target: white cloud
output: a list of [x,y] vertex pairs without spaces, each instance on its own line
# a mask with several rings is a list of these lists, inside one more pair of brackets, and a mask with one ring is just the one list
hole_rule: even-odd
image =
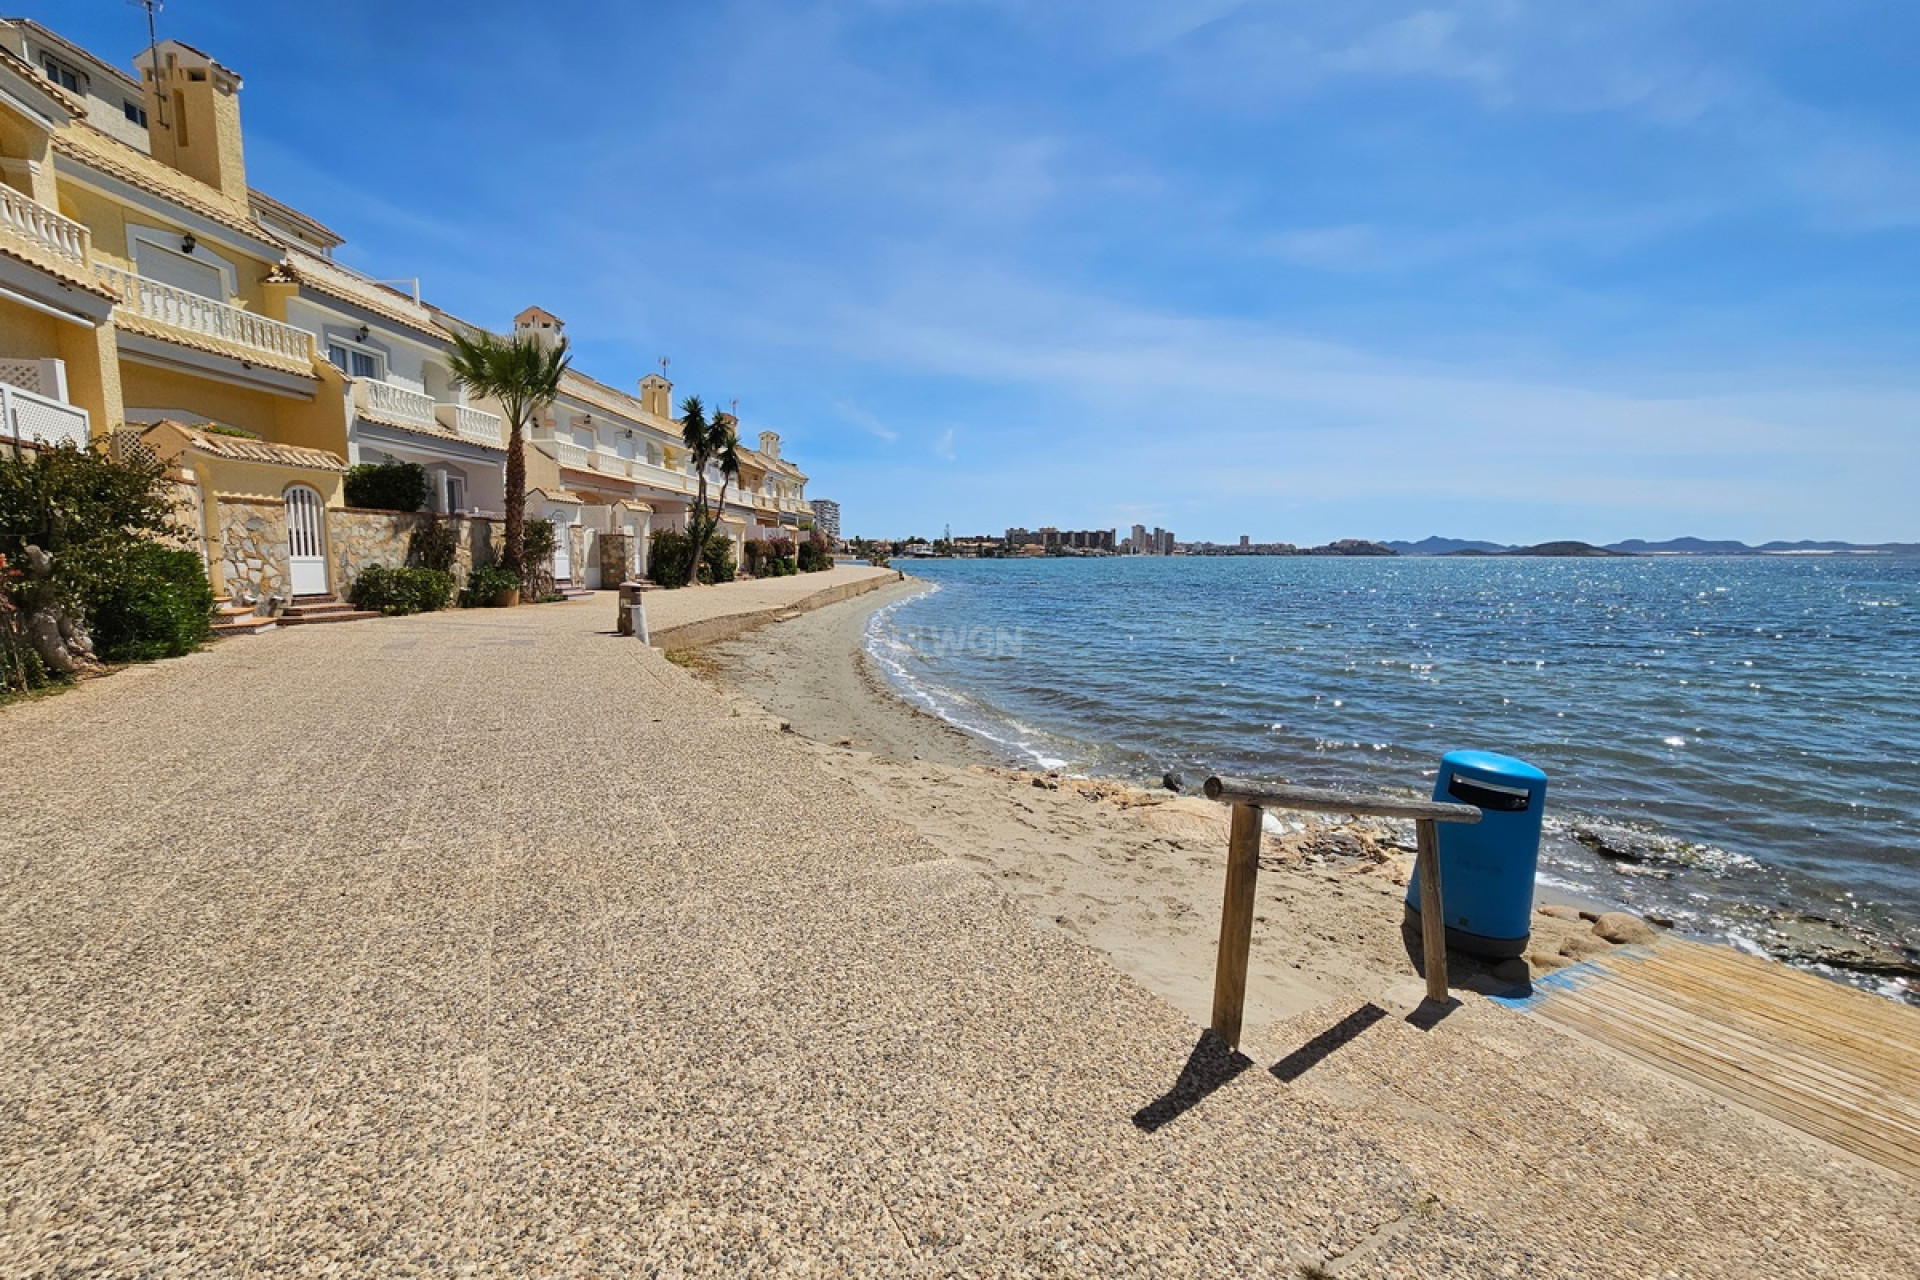
[[898,440],[898,432],[885,425],[880,419],[851,401],[842,400],[833,404],[834,411],[842,418],[883,442],[890,444]]

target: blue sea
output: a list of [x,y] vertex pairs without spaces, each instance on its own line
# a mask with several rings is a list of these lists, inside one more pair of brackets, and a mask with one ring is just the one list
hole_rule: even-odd
[[[1175,771],[1192,787],[1214,771],[1329,786],[1430,791],[1439,757],[1456,747],[1497,750],[1535,763],[1550,775],[1549,836],[1542,848],[1541,879],[1579,896],[1669,918],[1683,932],[1791,957],[1796,928],[1920,959],[1920,558],[1794,556],[1618,559],[1131,558],[913,562],[908,569],[932,589],[875,614],[867,649],[906,696],[1030,765],[1149,782]],[[1599,856],[1573,838],[1577,826],[1620,825],[1668,843],[1658,856],[1635,863]],[[1881,973],[1838,975],[1920,1004],[1915,984]]]

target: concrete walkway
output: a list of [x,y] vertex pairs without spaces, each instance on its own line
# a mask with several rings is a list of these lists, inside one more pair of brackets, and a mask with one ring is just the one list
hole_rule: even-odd
[[[1342,1257],[1341,1276],[1654,1275],[1671,1265],[1695,1275],[1892,1274],[1913,1236],[1883,1184],[1841,1161],[1811,1190],[1788,1254],[1756,1228],[1801,1182],[1778,1183],[1721,1149],[1671,1151],[1658,1169],[1594,1167],[1593,1202],[1518,1209],[1448,1200],[1445,1179],[1390,1151],[1399,1116],[1358,1117],[1251,1064],[1194,1053],[1197,1030],[1089,952],[1016,914],[984,880],[826,776],[795,741],[717,697],[649,648],[610,636],[606,596],[576,604],[458,613],[269,633],[0,712],[0,1275],[1298,1275],[1300,1264]],[[1394,1021],[1354,1049],[1371,1069],[1416,1071],[1432,1106],[1458,1110],[1458,1153],[1475,1154],[1474,1126],[1510,1105],[1501,1071],[1557,1071],[1550,1029],[1477,1009],[1423,1033]],[[1737,1244],[1679,1248],[1683,1214]],[[1535,1194],[1517,1169],[1516,1205]]]
[[819,572],[669,590],[651,590],[644,593],[644,605],[654,645],[663,649],[712,643],[738,633],[789,610],[814,608],[899,580],[899,573],[892,569],[846,565]]

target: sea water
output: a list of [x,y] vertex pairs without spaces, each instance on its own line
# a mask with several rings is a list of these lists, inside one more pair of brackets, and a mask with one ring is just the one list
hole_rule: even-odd
[[[876,614],[867,649],[905,695],[1030,765],[1154,782],[1170,770],[1193,786],[1213,772],[1328,786],[1429,792],[1440,756],[1456,747],[1495,750],[1535,763],[1550,775],[1550,835],[1542,850],[1542,878],[1587,898],[1669,918],[1684,932],[1787,954],[1794,921],[1920,958],[1920,558],[1794,556],[1624,559],[1217,557],[924,561],[907,566],[933,589]],[[1632,861],[1595,855],[1574,834],[1603,822],[1667,842],[1655,856]],[[1853,980],[1920,1002],[1912,986],[1856,972]]]

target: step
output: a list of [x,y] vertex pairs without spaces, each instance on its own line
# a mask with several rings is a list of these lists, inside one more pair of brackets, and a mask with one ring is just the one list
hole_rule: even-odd
[[296,626],[357,621],[381,616],[378,612],[355,610],[346,604],[340,606],[318,609],[306,608],[302,609],[290,608],[277,620],[281,625],[291,627]]
[[252,635],[275,629],[279,622],[277,618],[254,615],[249,610],[245,616],[227,617],[212,623],[211,630],[217,636],[229,636]]

